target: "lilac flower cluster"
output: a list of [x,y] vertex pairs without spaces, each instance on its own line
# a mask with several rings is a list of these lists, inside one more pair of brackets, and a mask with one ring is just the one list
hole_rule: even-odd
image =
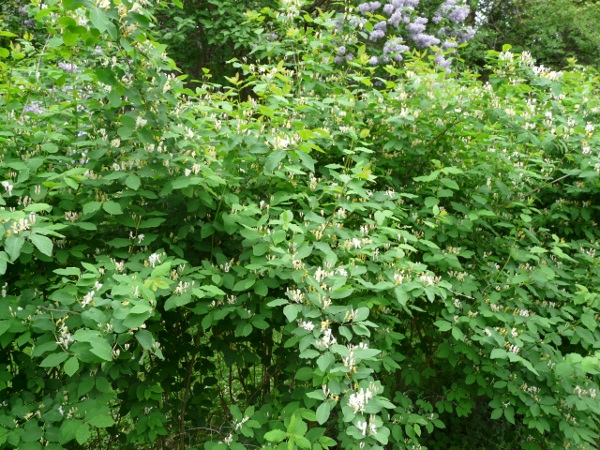
[[444,16],[448,18],[452,23],[456,24],[460,24],[469,16],[470,10],[467,6],[463,4],[459,4],[459,0],[446,0],[439,8],[436,12],[433,19],[432,19],[435,24],[441,22]]
[[[358,5],[357,9],[360,15],[351,15],[347,22],[355,29],[362,29],[368,20],[380,15],[387,16],[387,20],[380,20],[374,24],[368,35],[368,41],[375,43],[383,40],[382,57],[372,56],[369,61],[370,64],[386,63],[391,60],[402,61],[402,55],[410,49],[403,39],[408,39],[417,48],[442,47],[436,51],[435,63],[438,67],[448,70],[451,64],[451,59],[444,56],[455,51],[456,47],[472,38],[476,31],[471,27],[467,27],[460,25],[466,20],[470,13],[470,9],[466,4],[466,0],[445,0],[435,12],[430,21],[419,9],[420,0],[389,0],[383,5],[378,1],[364,2]],[[339,63],[353,59],[353,55],[346,53],[346,49],[343,45],[339,50],[334,62]],[[431,27],[435,27],[438,31],[432,32]]]
[[345,46],[340,46],[337,50],[337,54],[334,59],[335,64],[340,64],[345,61],[350,61],[354,60],[354,55],[351,53],[347,52],[347,50]]
[[23,112],[25,114],[32,114],[39,115],[44,113],[44,109],[37,103],[29,103],[24,107]]
[[381,3],[377,1],[373,2],[366,2],[359,5],[358,8],[363,15],[367,14],[368,13],[373,13],[378,9],[381,7]]
[[59,62],[58,65],[59,69],[60,68],[66,72],[71,73],[76,73],[78,72],[78,68],[77,65],[71,63]]
[[381,21],[374,25],[373,30],[370,34],[368,39],[374,42],[384,37],[385,35],[386,30],[387,26],[387,22],[385,21]]

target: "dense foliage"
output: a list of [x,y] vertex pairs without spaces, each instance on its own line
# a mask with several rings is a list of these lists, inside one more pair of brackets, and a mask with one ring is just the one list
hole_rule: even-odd
[[485,52],[491,48],[500,50],[504,44],[512,44],[517,51],[530,51],[539,63],[555,69],[563,69],[569,66],[569,59],[576,59],[579,64],[591,65],[600,70],[600,32],[598,28],[600,21],[600,3],[595,0],[479,0],[478,5],[478,31],[470,49],[466,51],[465,57],[471,67],[482,67]]
[[205,82],[195,92],[184,87],[162,45],[153,39],[151,5],[145,0],[53,0],[28,9],[36,33],[2,29],[0,55],[0,227],[0,448],[38,449],[87,448],[204,448],[208,450],[255,448],[431,449],[517,447],[532,449],[596,448],[598,437],[600,267],[597,252],[599,238],[600,154],[598,73],[589,68],[556,73],[536,66],[528,53],[489,52],[489,83],[468,74],[448,73],[426,57],[407,53],[401,63],[369,64],[378,49],[355,41],[353,59],[337,65],[341,35],[351,35],[352,28],[341,29],[337,11],[302,16],[299,9],[264,9],[249,15],[247,27],[279,35],[256,43],[253,62],[239,60],[225,86]]

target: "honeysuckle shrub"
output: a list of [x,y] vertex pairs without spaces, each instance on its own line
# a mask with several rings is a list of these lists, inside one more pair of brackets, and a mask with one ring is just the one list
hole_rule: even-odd
[[596,448],[598,437],[598,284],[599,112],[598,74],[588,69],[556,73],[537,67],[527,54],[489,52],[490,78],[485,84],[467,74],[450,75],[417,58],[386,66],[387,77],[378,79],[365,51],[341,69],[328,51],[337,37],[330,12],[305,30],[282,19],[279,40],[262,43],[271,64],[237,64],[238,75],[225,86],[206,84],[194,91],[184,88],[163,48],[146,30],[153,19],[149,2],[59,0],[32,7],[40,43],[14,29],[1,32],[11,43],[0,50],[0,140],[0,276],[0,447],[25,449],[98,448],[282,448],[343,449],[422,448],[495,448],[496,444],[531,449]]

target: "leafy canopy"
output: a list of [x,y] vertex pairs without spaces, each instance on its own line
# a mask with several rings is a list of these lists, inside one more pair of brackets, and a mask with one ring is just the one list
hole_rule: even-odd
[[0,141],[0,273],[2,277],[0,312],[0,447],[25,449],[98,448],[342,448],[347,449],[484,447],[594,448],[598,438],[598,329],[600,270],[598,262],[599,116],[598,74],[592,70],[553,72],[536,66],[527,54],[489,52],[490,82],[482,83],[469,74],[449,74],[416,56],[375,68],[366,46],[357,46],[355,58],[342,67],[334,63],[338,41],[335,12],[302,18],[267,9],[252,17],[278,30],[278,41],[267,40],[255,49],[263,56],[253,64],[238,61],[227,85],[204,84],[195,91],[184,88],[164,47],[147,32],[153,20],[148,2],[61,0],[30,9],[39,37],[15,30],[1,32],[8,42],[0,51]]

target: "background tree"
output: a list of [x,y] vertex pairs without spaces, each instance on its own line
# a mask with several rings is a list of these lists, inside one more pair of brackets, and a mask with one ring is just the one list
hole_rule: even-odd
[[511,44],[516,52],[529,51],[539,63],[555,69],[568,67],[570,58],[575,58],[579,64],[589,65],[600,69],[600,31],[598,27],[600,20],[600,3],[593,0],[574,1],[570,0],[480,0],[477,6],[477,12],[474,18],[477,28],[477,34],[463,54],[468,66],[479,68],[485,67],[485,54],[488,49],[501,50],[503,44]]

